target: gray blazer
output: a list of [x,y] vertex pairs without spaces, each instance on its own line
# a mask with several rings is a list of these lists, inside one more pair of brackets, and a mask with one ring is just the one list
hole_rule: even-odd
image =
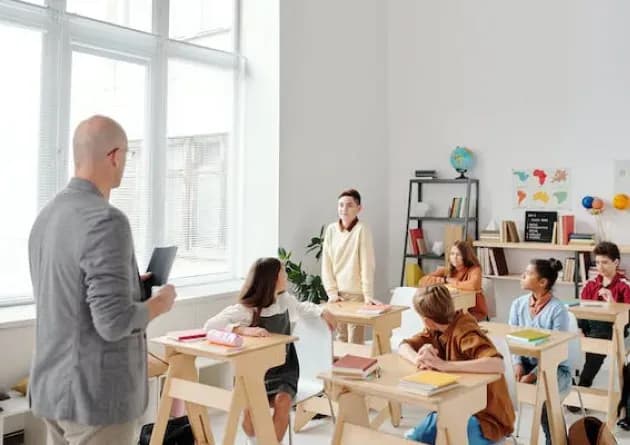
[[74,177],[68,185],[39,213],[31,232],[29,242],[30,269],[36,306],[36,347],[31,369],[30,390],[31,406],[35,415],[52,420],[66,420],[85,425],[104,425],[128,422],[137,418],[144,412],[148,401],[146,327],[149,321],[147,305],[141,302],[141,289],[129,221],[120,210],[110,205],[91,182]]

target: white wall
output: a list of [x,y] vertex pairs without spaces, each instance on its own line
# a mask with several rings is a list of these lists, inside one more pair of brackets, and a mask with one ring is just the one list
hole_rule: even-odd
[[[511,169],[522,167],[569,167],[574,176],[572,200],[578,231],[594,230],[593,218],[580,207],[580,198],[586,194],[598,195],[609,201],[613,196],[612,160],[630,158],[628,147],[628,122],[630,118],[630,30],[623,24],[630,13],[630,4],[622,0],[598,2],[566,0],[551,2],[538,0],[523,2],[497,0],[463,1],[396,0],[388,3],[389,36],[388,53],[389,196],[390,224],[389,255],[389,283],[399,281],[406,206],[407,180],[416,168],[438,168],[445,178],[455,175],[448,163],[448,154],[457,145],[466,145],[475,151],[477,163],[471,175],[481,180],[481,227],[491,219],[514,219],[522,227],[525,213],[513,209],[511,198]],[[612,222],[610,233],[612,241],[630,244],[629,217],[609,207],[603,216]],[[504,293],[517,293],[519,289],[513,284]]]
[[[343,189],[353,187],[361,191],[365,208],[362,218],[374,231],[377,260],[376,293],[385,296],[386,283],[387,223],[387,151],[385,94],[386,2],[378,0],[346,0],[342,2],[330,0],[281,0],[280,24],[280,244],[293,252],[296,259],[304,257],[304,247],[321,226],[335,220],[337,196]],[[310,260],[311,272],[319,271]]]

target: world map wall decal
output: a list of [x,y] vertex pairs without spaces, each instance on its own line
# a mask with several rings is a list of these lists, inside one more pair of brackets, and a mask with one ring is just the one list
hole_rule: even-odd
[[538,167],[534,168],[512,169],[513,189],[513,202],[514,208],[541,209],[571,209],[570,190],[570,174],[569,169],[563,168],[545,168]]

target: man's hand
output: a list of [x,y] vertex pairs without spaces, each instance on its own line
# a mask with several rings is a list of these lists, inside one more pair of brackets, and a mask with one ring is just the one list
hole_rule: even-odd
[[162,314],[170,311],[174,303],[174,301],[177,295],[174,286],[170,284],[166,284],[158,289],[147,302],[149,313],[149,319],[151,320]]
[[326,323],[331,331],[335,331],[337,322],[333,315],[328,311],[329,310],[324,309],[321,315],[322,318]]

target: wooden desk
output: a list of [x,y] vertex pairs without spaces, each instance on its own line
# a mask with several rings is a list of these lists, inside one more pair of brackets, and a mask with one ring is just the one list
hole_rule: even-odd
[[[343,445],[374,443],[388,443],[388,435],[374,431],[367,435],[366,430],[374,427],[370,424],[366,400],[366,395],[424,407],[432,411],[436,411],[438,416],[437,424],[438,428],[437,445],[459,445],[467,443],[467,426],[469,417],[486,407],[487,399],[487,384],[499,379],[501,374],[459,374],[459,387],[429,397],[404,391],[397,386],[401,377],[417,372],[417,368],[396,354],[387,354],[378,357],[381,373],[378,379],[365,381],[344,379],[329,372],[323,373],[317,376],[327,382],[332,389],[331,396],[339,402],[339,411],[331,445],[340,445],[343,434]],[[351,429],[352,433],[344,433],[344,425],[352,425]],[[364,439],[368,436],[375,437],[374,441],[368,442]]]
[[[580,341],[582,352],[605,354],[611,357],[611,364],[607,388],[588,388],[574,386],[564,403],[579,407],[578,388],[582,397],[584,407],[607,413],[607,424],[613,431],[617,417],[617,407],[620,396],[620,391],[623,387],[623,366],[625,362],[624,329],[629,320],[630,304],[616,303],[607,303],[601,306],[575,306],[568,309],[579,319],[583,319],[609,322],[613,323],[613,334],[611,340],[581,337]],[[619,390],[615,391],[615,380],[617,380]]]
[[[533,405],[534,409],[530,440],[531,444],[538,445],[539,422],[542,412],[542,405],[546,400],[550,431],[553,445],[566,445],[566,433],[559,393],[557,378],[557,368],[560,363],[568,359],[568,344],[571,339],[577,337],[577,333],[544,330],[536,328],[538,330],[552,334],[548,341],[537,346],[529,345],[507,340],[510,350],[513,354],[532,357],[536,358],[538,363],[538,378],[535,385],[522,383],[517,383],[517,393],[519,401]],[[505,336],[511,332],[527,329],[521,326],[511,326],[503,323],[483,322],[479,324],[488,331],[488,335],[495,336]],[[506,370],[506,372],[513,372],[513,370]]]
[[[269,368],[285,363],[286,353],[286,344],[295,341],[295,337],[273,334],[269,337],[245,337],[244,349],[234,350],[219,346],[210,345],[206,342],[184,343],[162,337],[150,340],[165,347],[165,358],[168,362],[169,366],[150,445],[158,445],[162,444],[173,399],[177,398],[185,401],[188,416],[197,444],[208,445],[215,443],[208,419],[207,407],[212,407],[229,412],[224,434],[223,445],[230,445],[234,443],[241,411],[249,407],[258,442],[262,444],[278,444],[274,429],[264,384],[264,375]],[[195,360],[197,356],[232,362],[236,382],[232,391],[200,384],[195,366]]]

